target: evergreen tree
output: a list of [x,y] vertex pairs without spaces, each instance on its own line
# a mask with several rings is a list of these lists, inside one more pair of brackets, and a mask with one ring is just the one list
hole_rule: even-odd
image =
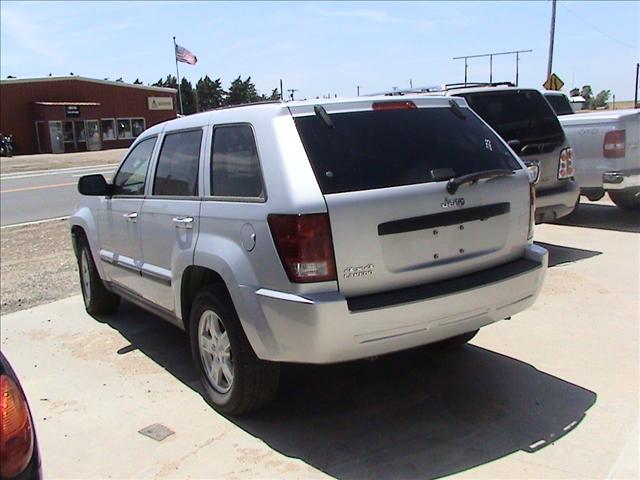
[[196,90],[198,102],[198,111],[205,111],[220,107],[224,104],[226,92],[222,89],[220,77],[214,81],[207,76],[199,80],[196,85]]
[[183,114],[187,115],[195,113],[196,111],[195,93],[191,83],[187,79],[183,77],[181,82],[180,87],[182,98]]
[[251,81],[250,75],[244,82],[239,75],[231,84],[226,100],[226,105],[236,105],[260,101],[262,99],[258,94],[254,84]]

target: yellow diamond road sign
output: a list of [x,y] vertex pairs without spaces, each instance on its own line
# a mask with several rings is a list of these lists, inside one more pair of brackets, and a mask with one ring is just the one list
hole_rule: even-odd
[[552,90],[559,91],[563,87],[564,83],[556,74],[552,73],[543,85],[544,88],[548,90]]

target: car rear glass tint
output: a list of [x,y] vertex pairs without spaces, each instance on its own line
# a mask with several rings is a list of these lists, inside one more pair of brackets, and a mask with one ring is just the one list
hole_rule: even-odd
[[519,164],[492,131],[469,110],[463,109],[465,118],[458,117],[451,108],[421,108],[411,110],[367,111],[333,114],[329,115],[334,128],[329,127],[318,115],[295,117],[295,123],[322,192],[327,194],[433,182],[432,170],[451,169],[456,176],[494,169],[519,169]]
[[506,141],[517,140],[524,144],[528,144],[532,142],[559,142],[563,140],[564,134],[562,129],[553,110],[540,93],[534,90],[513,90],[492,92],[470,93],[462,95],[467,101],[470,107],[497,131]]
[[557,115],[565,115],[574,113],[572,109],[571,105],[567,98],[563,95],[545,95],[545,99],[549,102],[556,114]]

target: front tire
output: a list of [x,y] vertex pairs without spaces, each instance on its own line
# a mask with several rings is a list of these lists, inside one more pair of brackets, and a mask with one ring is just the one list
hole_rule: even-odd
[[84,238],[80,243],[78,250],[78,264],[81,288],[86,311],[91,315],[97,315],[113,313],[118,309],[120,302],[120,297],[107,290],[98,273],[89,246]]
[[189,327],[190,340],[194,365],[204,389],[204,399],[215,409],[225,414],[239,415],[260,409],[274,397],[277,390],[279,379],[279,367],[277,363],[260,360],[256,355],[246,337],[231,301],[214,288],[209,287],[202,290],[195,298],[191,312]]
[[611,199],[617,207],[623,209],[623,210],[638,211],[640,210],[640,195],[638,195],[638,192],[632,191],[609,191],[608,193]]

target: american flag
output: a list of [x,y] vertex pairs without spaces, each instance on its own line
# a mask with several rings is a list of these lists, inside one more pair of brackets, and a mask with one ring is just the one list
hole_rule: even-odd
[[186,63],[194,66],[197,62],[197,57],[191,52],[185,48],[181,46],[176,44],[175,49],[176,60],[180,62]]

